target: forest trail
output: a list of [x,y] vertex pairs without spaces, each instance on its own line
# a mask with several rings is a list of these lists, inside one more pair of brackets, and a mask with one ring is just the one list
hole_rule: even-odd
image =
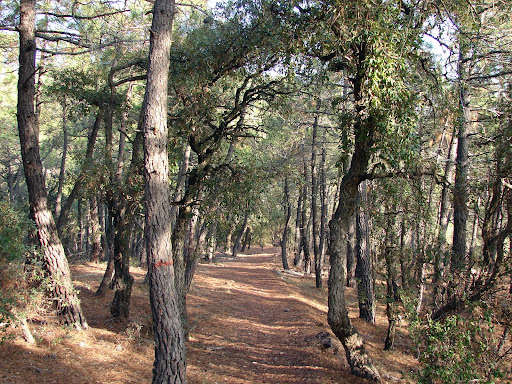
[[[326,289],[319,290],[314,287],[314,277],[283,274],[278,248],[254,249],[236,258],[220,257],[213,263],[198,266],[187,301],[191,331],[187,349],[187,377],[190,384],[231,383],[235,384],[300,383],[308,384],[333,383],[362,384],[368,381],[351,376],[340,342],[331,335],[326,319]],[[58,383],[77,384],[135,384],[151,382],[154,348],[147,286],[143,285],[145,269],[131,268],[135,278],[130,319],[121,323],[112,321],[108,307],[113,295],[111,290],[103,299],[94,295],[106,265],[83,262],[72,266],[74,280],[82,301],[82,305],[90,326],[88,330],[80,332],[56,325],[51,317],[35,318],[30,327],[38,343],[31,346],[19,338],[6,341],[0,348],[0,384]],[[386,327],[384,309],[380,307],[376,326],[368,325],[358,319],[353,321],[368,342],[367,347],[388,383],[407,383],[401,372],[409,372],[416,363],[410,355],[407,337],[399,337],[403,330],[398,330],[397,351],[383,353],[382,348]],[[349,289],[351,317],[355,318],[357,305],[354,291]]]
[[[235,259],[223,259],[220,264],[202,265],[189,295],[188,304],[192,329],[189,347],[189,370],[192,375],[202,376],[210,382],[249,383],[354,383],[365,382],[349,375],[344,356],[337,343],[328,349],[323,346],[321,336],[328,343],[326,316],[327,306],[301,294],[301,277],[289,277],[278,272],[279,249],[265,249],[256,254],[241,255]],[[286,281],[294,279],[297,285]]]

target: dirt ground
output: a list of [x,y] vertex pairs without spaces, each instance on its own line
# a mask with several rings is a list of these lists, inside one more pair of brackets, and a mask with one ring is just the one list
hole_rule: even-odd
[[[281,271],[279,248],[259,248],[233,259],[220,257],[215,263],[199,265],[187,301],[191,331],[187,349],[187,382],[194,384],[225,383],[349,383],[364,383],[368,382],[351,375],[341,345],[331,333],[326,320],[327,304],[326,289],[316,290],[313,277],[286,274]],[[0,345],[0,384],[50,383],[81,384],[106,383],[150,383],[152,378],[153,348],[148,288],[142,284],[146,272],[139,268],[131,268],[136,281],[134,286],[130,319],[124,322],[113,322],[108,307],[113,295],[111,291],[103,299],[93,295],[104,272],[104,264],[83,263],[73,266],[73,275],[89,325],[89,330],[79,332],[56,324],[53,318],[36,318],[29,324],[37,343],[28,344],[19,336]],[[377,324],[370,325],[356,318],[357,302],[354,291],[348,288],[351,315],[356,326],[367,342],[367,347],[386,383],[413,383],[410,373],[417,367],[405,327],[401,326],[397,332],[395,351],[385,353],[382,349],[387,325],[384,306],[378,307]]]

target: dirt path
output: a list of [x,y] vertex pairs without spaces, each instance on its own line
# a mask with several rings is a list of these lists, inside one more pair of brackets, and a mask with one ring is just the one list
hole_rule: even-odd
[[[367,382],[350,375],[340,343],[330,335],[326,319],[326,290],[314,289],[314,278],[282,274],[278,248],[255,249],[235,259],[220,259],[216,263],[199,265],[188,298],[189,319],[191,327],[190,340],[187,344],[188,382],[194,384],[230,383],[237,384],[303,383],[307,384],[334,383],[358,384]],[[14,330],[13,338],[0,345],[0,384],[64,383],[71,384],[138,384],[151,382],[154,349],[153,344],[151,311],[149,306],[148,287],[142,283],[145,275],[145,269],[131,268],[136,281],[133,287],[130,319],[124,322],[113,322],[110,316],[109,305],[113,295],[112,290],[103,298],[94,295],[103,275],[105,265],[86,262],[73,265],[73,276],[90,328],[80,333],[58,325],[53,317],[43,314],[33,315],[30,327],[36,340],[35,344],[30,345],[23,341],[18,330]],[[356,318],[357,302],[354,290],[348,289],[349,307],[354,323],[367,342],[368,349],[388,383],[404,382],[402,373],[408,374],[416,362],[411,356],[406,336],[401,337],[402,330],[398,330],[396,352],[382,352],[382,344],[386,330],[386,320],[383,306],[379,306],[376,325],[369,325]]]
[[329,337],[325,333],[328,329],[325,318],[326,305],[315,300],[315,296],[304,296],[304,291],[310,283],[309,279],[278,274],[278,264],[277,249],[267,249],[257,254],[241,256],[235,260],[226,260],[217,265],[203,265],[196,277],[188,299],[189,313],[192,329],[189,347],[189,369],[192,382],[269,383],[363,383],[367,381],[356,379],[350,375],[343,355],[338,357],[340,345],[332,339],[333,346],[326,348],[323,342],[329,347]]

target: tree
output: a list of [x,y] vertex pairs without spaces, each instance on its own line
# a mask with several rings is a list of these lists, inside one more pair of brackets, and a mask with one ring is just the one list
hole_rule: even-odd
[[149,274],[150,294],[155,340],[155,358],[153,372],[153,383],[186,383],[185,373],[186,369],[184,336],[177,304],[178,299],[175,284],[171,237],[170,190],[168,181],[169,175],[167,144],[168,135],[167,118],[167,91],[170,61],[169,57],[172,35],[172,27],[175,5],[173,0],[156,0],[154,4],[151,31],[149,59],[147,82],[142,112],[144,139],[144,171],[146,196],[145,237]]
[[35,29],[36,0],[23,0],[20,4],[20,22],[19,29],[20,43],[19,66],[18,95],[18,126],[23,164],[29,196],[31,218],[36,222],[37,239],[42,251],[42,257],[43,266],[51,282],[50,292],[55,299],[58,314],[65,323],[80,329],[87,328],[87,323],[83,315],[78,298],[72,284],[70,271],[64,249],[60,240],[52,213],[48,207],[42,165],[39,150],[39,128],[38,119],[35,109],[35,76],[37,72],[35,66],[36,52]]

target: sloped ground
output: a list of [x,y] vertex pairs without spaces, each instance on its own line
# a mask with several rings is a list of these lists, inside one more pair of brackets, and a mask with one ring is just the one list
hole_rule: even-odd
[[[367,383],[350,375],[341,345],[330,333],[326,318],[326,290],[316,290],[313,278],[280,273],[279,249],[255,249],[235,259],[221,258],[215,263],[199,265],[188,299],[189,320],[191,328],[190,339],[187,345],[188,368],[187,375],[189,383]],[[85,263],[73,267],[74,277],[90,327],[87,331],[78,332],[56,325],[51,318],[41,318],[30,326],[38,343],[29,346],[20,337],[0,345],[0,383],[64,383],[68,384],[117,383],[151,383],[153,354],[151,319],[147,289],[142,283],[146,271],[136,268],[131,269],[136,280],[133,293],[132,312],[129,320],[123,323],[115,323],[111,321],[108,305],[112,298],[112,291],[104,299],[93,296],[103,273],[104,265]],[[414,382],[406,378],[418,363],[411,357],[410,344],[402,327],[397,333],[397,350],[392,352],[382,351],[387,325],[383,307],[379,307],[376,326],[354,319],[356,326],[368,342],[367,346],[386,382]],[[352,317],[356,317],[357,303],[353,290],[348,289]]]

